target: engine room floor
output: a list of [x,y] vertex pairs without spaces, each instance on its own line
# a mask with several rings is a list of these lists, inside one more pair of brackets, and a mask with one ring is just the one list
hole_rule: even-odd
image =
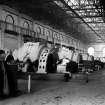
[[105,105],[105,70],[99,70],[101,71],[96,71],[89,75],[89,81],[87,84],[85,81],[85,76],[80,75],[80,79],[79,76],[74,76],[73,74],[73,80],[72,78],[69,82],[65,82],[63,76],[65,75],[61,74],[55,74],[43,75],[39,76],[35,75],[35,76],[31,82],[31,93],[27,93],[27,80],[18,79],[18,85],[19,89],[23,92],[23,94],[17,97],[13,98],[8,98],[2,101],[0,101],[0,105]]

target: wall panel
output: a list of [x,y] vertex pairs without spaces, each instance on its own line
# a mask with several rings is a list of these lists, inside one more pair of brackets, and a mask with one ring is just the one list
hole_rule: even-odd
[[18,40],[17,36],[14,36],[6,33],[4,37],[4,48],[13,50],[18,48]]

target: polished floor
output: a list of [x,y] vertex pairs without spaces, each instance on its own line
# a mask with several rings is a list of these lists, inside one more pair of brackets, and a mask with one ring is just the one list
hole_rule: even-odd
[[8,98],[2,101],[0,101],[0,105],[105,105],[105,70],[99,70],[101,71],[96,71],[91,74],[89,74],[89,81],[87,84],[85,81],[85,75],[73,75],[73,80],[72,78],[69,82],[65,82],[63,79],[63,74],[53,74],[45,75],[37,76],[39,75],[34,76],[32,81],[31,82],[31,93],[27,93],[27,80],[18,80],[18,85],[19,89],[23,92],[20,96],[13,98]]

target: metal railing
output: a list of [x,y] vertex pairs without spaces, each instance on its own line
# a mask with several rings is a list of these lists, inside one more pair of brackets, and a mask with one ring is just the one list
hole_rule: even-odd
[[62,41],[60,35],[59,38],[56,38],[52,35],[54,34],[52,34],[48,36],[46,36],[43,32],[43,34],[36,32],[33,30],[25,28],[20,26],[15,25],[11,23],[10,23],[0,20],[0,29],[3,30],[4,30],[4,32],[11,34],[18,35],[22,35],[23,37],[27,36],[25,37],[35,38],[33,39],[38,39],[39,41],[44,40],[49,41],[53,43],[56,42],[54,43],[59,43],[60,45],[61,42],[67,44],[69,44],[69,40],[68,42],[63,40],[62,38]]

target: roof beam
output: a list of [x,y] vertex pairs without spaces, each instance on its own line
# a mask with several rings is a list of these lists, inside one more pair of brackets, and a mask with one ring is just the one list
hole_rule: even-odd
[[[85,11],[89,10],[92,11],[97,9],[95,8],[91,8],[87,7],[89,8],[76,8],[72,10],[79,11]],[[67,8],[65,8],[65,10],[70,10]],[[97,8],[100,9],[101,11],[101,8]]]
[[[93,18],[104,17],[101,15],[92,15],[94,16],[90,15],[79,15],[83,18]],[[80,18],[77,16],[71,16],[71,18]]]
[[[93,24],[104,23],[104,22],[92,21],[91,22],[89,21],[90,22],[87,21],[88,24]],[[84,24],[84,22],[77,22],[74,24]]]
[[84,19],[75,12],[64,0],[61,0],[62,3],[68,8],[75,14],[76,14],[76,16],[82,20],[93,32],[105,42],[105,40],[98,34],[96,32],[92,27],[88,25],[89,24],[85,22]]

